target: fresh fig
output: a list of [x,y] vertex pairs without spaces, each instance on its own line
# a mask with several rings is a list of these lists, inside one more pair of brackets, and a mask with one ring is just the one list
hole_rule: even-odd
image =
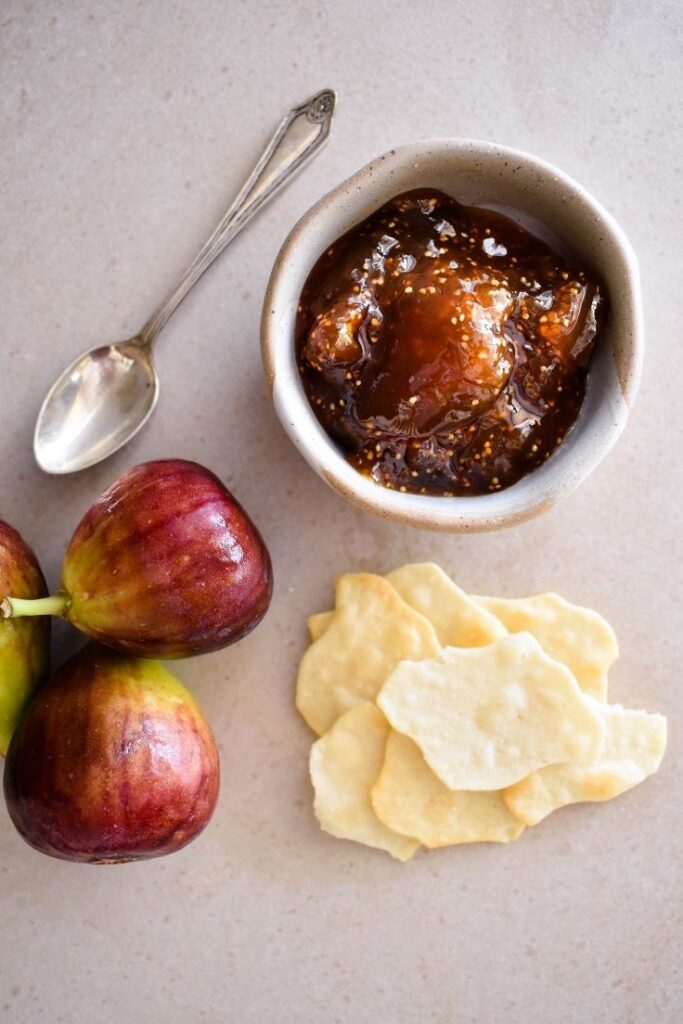
[[62,859],[99,863],[132,861],[164,855],[184,847],[202,831],[213,813],[219,789],[219,758],[213,734],[199,707],[185,687],[158,662],[130,658],[96,645],[90,645],[69,661],[37,693],[12,738],[5,763],[4,790],[10,816],[21,835],[34,849]]
[[[0,618],[0,754],[5,754],[12,734],[31,695],[48,673],[50,627],[48,618],[7,620]],[[47,594],[46,584],[35,555],[16,530],[0,519],[0,600],[10,593],[21,599],[41,599]]]
[[[89,508],[73,535],[63,562],[62,592],[49,600],[56,603],[50,610],[61,614],[89,637],[120,651],[143,657],[179,658],[215,650],[239,640],[263,618],[272,594],[272,566],[264,542],[248,515],[215,475],[195,463],[179,460],[165,460],[146,463],[127,471]],[[31,608],[10,598],[2,607],[3,615],[39,614],[47,608]]]

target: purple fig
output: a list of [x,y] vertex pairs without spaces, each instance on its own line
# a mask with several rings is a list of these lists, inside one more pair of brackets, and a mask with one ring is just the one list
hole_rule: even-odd
[[214,811],[219,787],[219,758],[213,734],[198,705],[183,685],[158,662],[134,659],[91,644],[62,667],[37,693],[12,738],[5,763],[4,790],[10,817],[23,838],[37,850],[62,859],[99,863],[131,861],[164,855],[184,847],[202,831]]
[[[0,754],[5,754],[12,734],[31,695],[48,673],[50,627],[48,618],[7,620],[0,618]],[[16,530],[0,520],[0,601],[10,593],[21,599],[41,599],[47,594],[46,584],[35,555]]]
[[259,622],[267,610],[272,592],[272,565],[263,540],[247,514],[215,475],[197,464],[179,459],[145,463],[124,473],[87,511],[71,539],[63,563],[61,593],[33,608],[11,600],[4,603],[4,615],[59,613],[90,637],[117,650],[143,657],[179,658],[215,650],[239,640]]

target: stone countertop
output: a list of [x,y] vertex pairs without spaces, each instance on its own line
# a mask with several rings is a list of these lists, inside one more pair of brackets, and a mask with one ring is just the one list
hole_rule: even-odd
[[[272,610],[258,632],[233,649],[175,666],[208,712],[222,751],[223,787],[215,820],[194,844],[170,858],[116,868],[80,867],[39,856],[23,844],[0,808],[0,1018],[1,1024],[238,1022],[242,1024],[456,1024],[676,1024],[683,1016],[680,961],[682,868],[681,733],[682,474],[679,450],[677,349],[683,267],[681,68],[683,8],[676,2],[472,3],[360,3],[121,0],[115,5],[5,0],[0,15],[0,236],[3,240],[0,282],[0,513],[33,543],[54,586],[64,545],[83,510],[125,467],[149,458],[172,455],[197,459],[217,471],[252,513],[270,544],[278,579]],[[647,336],[644,382],[627,431],[611,456],[573,497],[531,524],[493,535],[442,537],[391,525],[353,509],[318,480],[288,442],[272,410],[261,370],[258,337],[261,300],[273,258],[289,228],[314,199],[377,153],[414,138],[440,135],[484,137],[533,151],[579,179],[614,213],[636,247],[643,273]],[[669,714],[670,748],[658,777],[610,804],[567,808],[508,848],[476,846],[420,854],[404,867],[378,852],[322,835],[312,815],[306,760],[311,737],[292,707],[293,679],[308,612],[329,606],[334,575],[349,568],[384,572],[407,560],[435,559],[474,593],[519,594],[552,589],[603,612],[618,632],[622,655],[611,675],[612,699]],[[285,110],[325,85],[340,91],[333,139],[321,157],[245,231],[177,313],[158,346],[161,404],[147,429],[111,461],[70,479],[47,478],[32,462],[31,437],[37,408],[59,370],[83,349],[133,333],[211,229]],[[74,635],[61,625],[55,632],[57,658],[74,648]]]

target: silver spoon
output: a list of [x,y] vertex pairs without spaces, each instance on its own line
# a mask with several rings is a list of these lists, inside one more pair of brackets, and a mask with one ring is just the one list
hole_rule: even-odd
[[154,410],[159,395],[159,381],[152,362],[153,344],[170,317],[202,275],[258,210],[284,186],[323,146],[329,135],[336,99],[333,90],[324,90],[286,115],[241,191],[194,261],[187,269],[177,286],[154,312],[136,336],[125,341],[100,347],[81,355],[62,374],[48,393],[39,413],[34,436],[34,453],[39,466],[48,473],[64,474],[84,469],[98,463],[125,445],[144,425]]

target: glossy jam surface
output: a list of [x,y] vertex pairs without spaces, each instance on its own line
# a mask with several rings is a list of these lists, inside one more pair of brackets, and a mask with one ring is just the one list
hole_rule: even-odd
[[304,388],[318,419],[355,468],[381,485],[405,491],[445,495],[475,495],[503,489],[541,464],[561,442],[578,415],[584,396],[588,362],[606,306],[597,284],[580,269],[568,266],[551,248],[501,213],[464,206],[437,190],[420,190],[398,195],[329,247],[313,267],[301,295],[296,324],[296,351]]

